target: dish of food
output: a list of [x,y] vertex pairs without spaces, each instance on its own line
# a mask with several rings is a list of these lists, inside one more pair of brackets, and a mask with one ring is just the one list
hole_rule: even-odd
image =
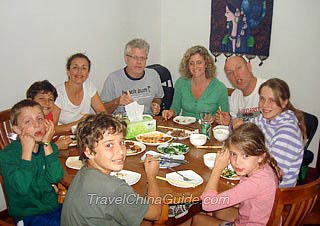
[[177,155],[186,154],[189,150],[189,146],[184,144],[178,143],[173,143],[169,144],[163,144],[158,146],[157,149],[160,153],[171,155]]
[[167,134],[179,140],[183,140],[189,138],[190,134],[191,134],[193,133],[189,130],[180,129],[176,129],[174,130],[168,131]]
[[125,142],[126,149],[127,147],[127,152],[126,156],[129,156],[138,154],[143,152],[144,150],[145,152],[146,147],[143,143],[135,141],[127,140]]
[[238,176],[230,164],[229,164],[227,168],[225,168],[222,172],[221,177],[229,180],[240,180],[240,176]]
[[140,180],[141,176],[141,174],[139,173],[127,170],[122,170],[118,172],[111,172],[110,175],[113,176],[117,177],[117,178],[125,180],[128,185],[132,185],[136,183]]
[[176,123],[184,125],[192,124],[192,123],[196,122],[196,118],[195,117],[181,116],[177,116],[172,120]]
[[164,144],[172,140],[173,138],[173,137],[161,132],[157,131],[153,131],[148,133],[142,134],[136,136],[136,140],[140,142],[146,144],[144,145],[156,146],[162,144]]
[[72,157],[68,157],[66,161],[66,166],[69,168],[78,170],[82,168],[81,167],[85,164],[78,158],[81,156],[70,156]]

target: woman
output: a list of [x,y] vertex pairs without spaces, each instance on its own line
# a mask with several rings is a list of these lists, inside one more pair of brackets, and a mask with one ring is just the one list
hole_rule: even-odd
[[166,120],[181,113],[185,116],[192,116],[199,119],[200,115],[200,112],[209,112],[214,115],[220,107],[223,111],[229,111],[228,94],[225,85],[216,78],[216,68],[214,64],[213,59],[206,48],[202,46],[195,46],[188,49],[184,55],[180,65],[180,72],[182,76],[175,82],[175,90],[172,104],[169,110],[164,110],[162,113],[162,117]]
[[303,148],[304,148],[303,137],[306,133],[306,129],[302,112],[294,108],[290,101],[290,91],[286,82],[277,78],[272,78],[261,84],[259,91],[260,100],[259,101],[259,108],[261,112],[260,116],[256,117],[250,121],[257,124],[264,133],[266,137],[266,143],[271,155],[275,158],[278,163],[279,167],[283,170],[284,174],[280,187],[295,187],[304,153]]
[[66,67],[67,69],[68,80],[62,84],[57,87],[58,97],[55,102],[53,109],[53,119],[55,126],[56,133],[60,133],[69,132],[71,127],[72,126],[77,124],[84,119],[86,114],[92,113],[91,108],[93,108],[95,112],[101,112],[106,110],[101,100],[96,88],[92,82],[88,80],[88,76],[90,71],[91,63],[88,57],[82,53],[78,53],[71,56],[67,61]]

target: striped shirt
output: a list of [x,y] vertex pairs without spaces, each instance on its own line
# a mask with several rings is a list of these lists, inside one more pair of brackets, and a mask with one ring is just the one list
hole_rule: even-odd
[[300,129],[298,125],[298,121],[295,115],[291,110],[287,110],[271,120],[263,118],[262,114],[258,117],[251,120],[254,123],[259,126],[262,131],[264,132],[266,140],[266,145],[269,150],[271,154],[276,160],[278,162],[278,166],[283,170],[284,174],[280,187],[294,187],[296,183],[303,157],[304,147],[302,135]]

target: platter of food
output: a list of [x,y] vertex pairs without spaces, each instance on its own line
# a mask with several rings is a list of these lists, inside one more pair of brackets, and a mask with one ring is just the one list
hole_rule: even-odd
[[236,173],[230,164],[229,163],[228,167],[225,168],[222,172],[221,177],[229,180],[240,180],[240,176],[236,174]]
[[146,148],[145,144],[142,143],[137,141],[127,140],[125,142],[125,147],[126,145],[127,152],[126,156],[130,156],[139,154],[143,152]]
[[140,142],[145,144],[146,145],[153,146],[157,146],[161,144],[164,144],[172,140],[173,138],[173,137],[169,135],[162,132],[156,131],[152,131],[154,132],[143,133],[145,134],[140,134],[136,136],[136,140]]
[[189,138],[190,136],[191,133],[192,135],[192,131],[188,130],[180,129],[174,129],[176,130],[171,130],[167,132],[167,134],[179,140],[183,140]]
[[178,143],[173,143],[169,144],[162,144],[157,147],[157,149],[160,153],[170,155],[181,155],[186,154],[189,150],[189,146],[184,144]]
[[193,123],[196,122],[196,118],[195,117],[183,116],[177,116],[172,120],[176,123],[183,125],[188,125]]

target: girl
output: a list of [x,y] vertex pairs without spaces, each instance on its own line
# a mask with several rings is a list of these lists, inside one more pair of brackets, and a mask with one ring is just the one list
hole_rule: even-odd
[[277,161],[284,174],[280,187],[292,187],[296,185],[298,175],[303,157],[304,150],[303,152],[304,145],[302,137],[302,133],[306,138],[306,129],[302,112],[294,108],[290,101],[290,92],[287,83],[280,79],[274,78],[268,80],[261,85],[259,89],[259,94],[260,98],[259,103],[259,108],[261,112],[259,117],[252,119],[252,122],[259,126],[264,133],[266,138],[266,144],[271,154]]
[[[265,145],[265,140],[264,135],[260,129],[254,124],[250,123],[246,123],[235,129],[226,142],[223,150],[218,152],[213,170],[208,183],[202,195],[202,208],[206,211],[216,211],[214,217],[203,214],[195,215],[192,220],[192,225],[266,225],[270,216],[274,201],[275,193],[279,183],[282,178],[281,171],[273,157],[269,153]],[[230,161],[235,172],[240,176],[240,183],[233,188],[222,193],[218,194],[218,182],[223,169],[227,167]]]

